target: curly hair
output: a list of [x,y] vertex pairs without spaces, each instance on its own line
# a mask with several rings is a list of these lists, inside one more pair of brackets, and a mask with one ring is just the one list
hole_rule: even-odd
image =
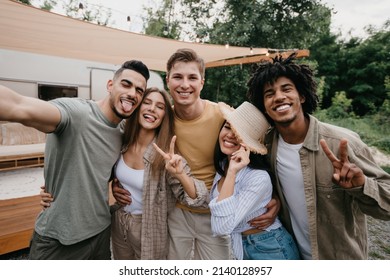
[[[264,87],[269,84],[272,85],[281,77],[285,77],[291,80],[294,84],[299,94],[300,95],[305,98],[305,102],[302,104],[303,112],[307,114],[313,113],[317,107],[319,99],[316,92],[317,90],[317,84],[314,78],[313,70],[307,64],[297,64],[294,60],[296,57],[297,53],[294,53],[285,59],[280,55],[272,59],[272,62],[268,61],[260,63],[254,71],[250,79],[247,84],[248,88],[247,96],[248,100],[258,108],[261,112],[265,113],[264,100],[263,93],[264,95]],[[267,114],[265,114],[270,123],[273,124],[273,120],[269,118]]]

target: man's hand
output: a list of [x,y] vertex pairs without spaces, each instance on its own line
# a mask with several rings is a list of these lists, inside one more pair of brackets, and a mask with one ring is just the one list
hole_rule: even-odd
[[50,193],[47,193],[45,189],[45,186],[41,186],[41,190],[40,193],[41,199],[40,204],[43,208],[43,210],[46,210],[49,206],[50,208],[51,203],[53,200],[53,198]]
[[334,169],[333,174],[332,181],[336,184],[346,189],[356,187],[363,186],[365,182],[365,176],[362,170],[354,164],[349,162],[348,155],[348,143],[346,139],[341,139],[339,149],[339,158],[337,158],[329,148],[325,140],[321,138],[320,143],[323,150],[330,161]]
[[264,230],[272,224],[273,224],[277,216],[280,209],[280,201],[278,197],[273,197],[270,201],[266,206],[267,210],[267,212],[249,221],[250,226],[262,230]]
[[125,189],[121,186],[119,181],[115,178],[112,182],[112,193],[117,202],[122,206],[130,205],[132,201],[130,192]]

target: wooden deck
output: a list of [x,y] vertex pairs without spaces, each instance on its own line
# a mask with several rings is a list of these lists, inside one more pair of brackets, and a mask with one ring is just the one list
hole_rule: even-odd
[[[35,221],[37,216],[42,209],[40,205],[40,195],[12,199],[0,200],[0,255],[27,248],[29,247],[32,234],[34,230]],[[114,203],[115,199],[112,195],[110,185],[109,190],[109,201],[110,205]]]
[[36,218],[42,208],[40,205],[40,195],[13,199],[0,200],[0,255],[26,248],[28,248],[33,231]]

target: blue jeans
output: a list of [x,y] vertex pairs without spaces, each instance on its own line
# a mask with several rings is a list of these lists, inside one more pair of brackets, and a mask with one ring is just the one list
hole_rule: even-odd
[[287,231],[283,226],[279,228],[274,230],[269,231],[265,231],[258,233],[242,237],[244,256],[244,260],[296,260],[300,259],[299,251],[291,235]]

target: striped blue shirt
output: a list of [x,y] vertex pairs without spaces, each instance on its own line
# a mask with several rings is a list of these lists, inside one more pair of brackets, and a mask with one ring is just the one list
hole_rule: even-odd
[[[241,232],[245,231],[251,228],[248,222],[252,219],[259,216],[267,211],[265,207],[272,198],[272,183],[269,174],[263,170],[253,169],[249,167],[245,167],[237,173],[235,183],[234,192],[232,196],[217,202],[217,198],[219,194],[217,187],[218,182],[222,175],[216,174],[211,191],[211,201],[209,205],[211,212],[211,225],[214,235],[226,235],[230,234],[232,242],[232,249],[236,259],[243,259],[243,253]],[[267,231],[279,228],[281,224],[278,217],[273,224],[266,229]]]

